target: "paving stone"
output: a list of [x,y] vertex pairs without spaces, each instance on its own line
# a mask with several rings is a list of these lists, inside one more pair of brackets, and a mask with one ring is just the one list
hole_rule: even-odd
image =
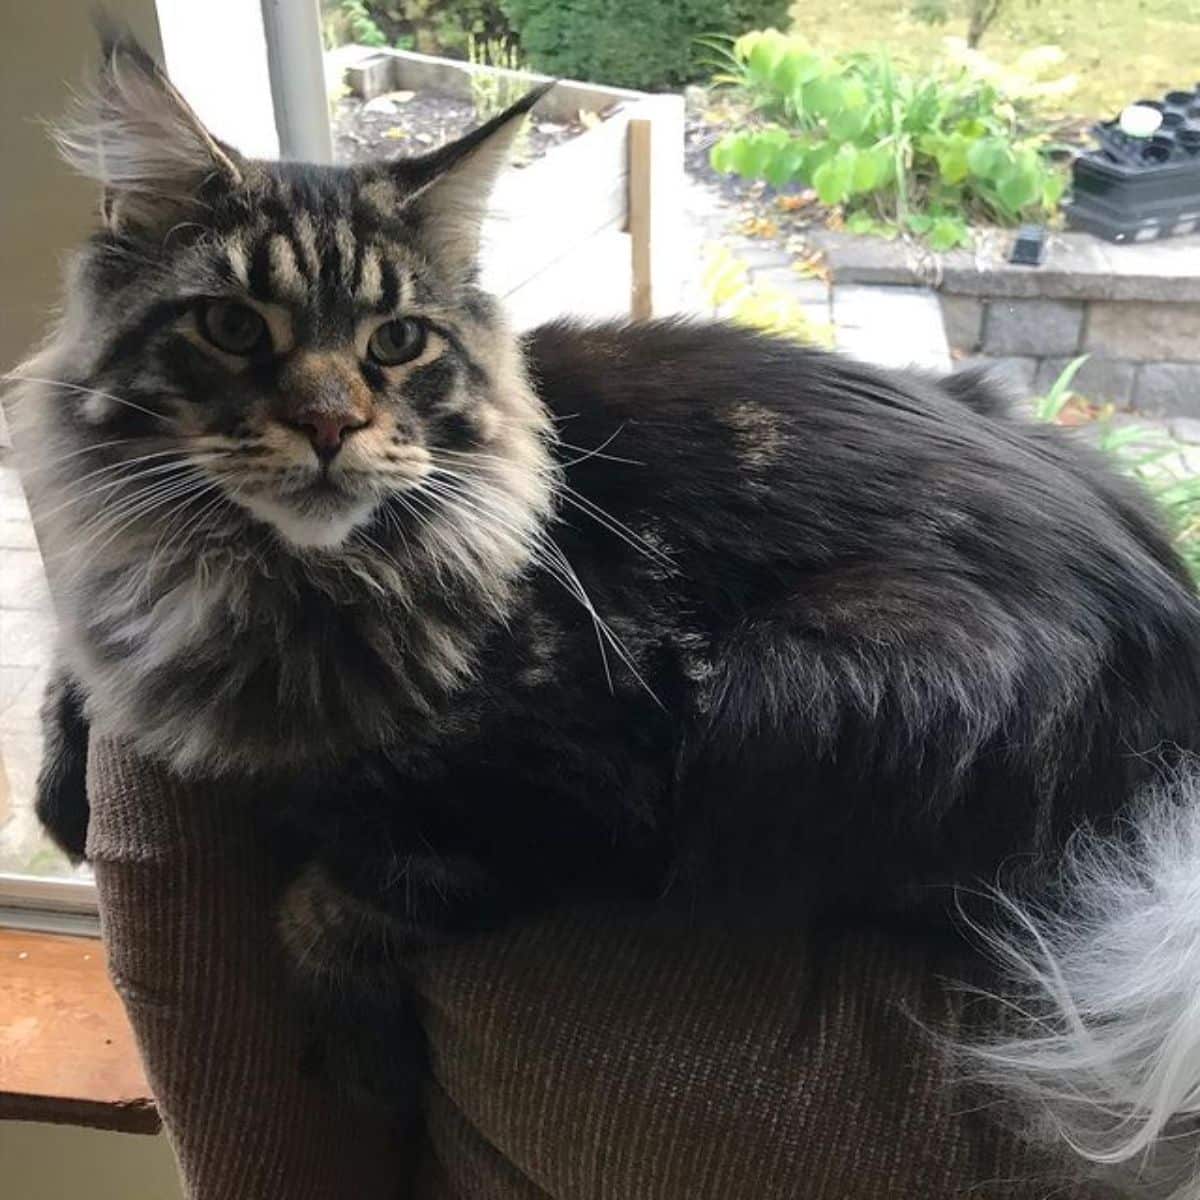
[[912,287],[837,285],[832,296],[836,345],[844,352],[867,361],[891,367],[917,366],[943,372],[951,366],[938,297],[930,289]]
[[40,554],[37,549],[9,549],[0,551],[0,609],[30,609],[47,612],[51,605]]
[[1200,417],[1178,417],[1169,422],[1169,431],[1176,439],[1191,444],[1200,445]]
[[909,244],[830,231],[812,231],[809,240],[822,249],[837,281],[849,283],[930,284],[949,294],[1019,298],[1200,301],[1200,235],[1119,246],[1080,232],[1050,233],[1042,266],[1024,267],[1006,261],[1013,234],[1001,230],[975,248],[936,255]]
[[43,666],[52,657],[55,634],[54,622],[50,614],[31,610],[16,610],[0,609],[0,666]]
[[1139,368],[1134,387],[1134,405],[1140,411],[1151,414],[1200,418],[1200,363],[1145,363]]
[[754,285],[774,288],[785,291],[799,301],[806,303],[828,303],[831,288],[822,280],[802,276],[789,265],[759,268],[751,271],[751,281]]
[[934,260],[927,255],[915,253],[906,243],[824,230],[815,230],[807,233],[809,242],[821,251],[837,285],[860,284],[922,286],[932,281],[936,274]]
[[752,272],[763,269],[789,266],[792,256],[778,244],[770,241],[754,241],[736,237],[723,239],[724,243],[735,258]]
[[1200,361],[1200,303],[1156,303],[1144,301],[1095,303],[1090,307],[1084,349],[1111,357],[1154,362]]
[[951,361],[945,341],[920,341],[881,330],[837,327],[835,335],[837,349],[857,359],[890,368],[906,368],[911,367],[947,374],[951,368]]
[[[1129,360],[1093,356],[1083,363],[1073,378],[1072,389],[1090,400],[1108,402],[1123,406],[1132,401],[1137,364]],[[1070,357],[1047,357],[1039,363],[1034,383],[1037,394],[1046,394],[1073,359]]]
[[835,319],[840,326],[864,328],[877,325],[880,321],[927,325],[943,331],[940,305],[935,293],[926,288],[889,286],[838,285],[833,290],[833,308]]
[[1115,300],[1154,300],[1179,303],[1200,301],[1200,235],[1142,243],[1123,245],[1106,245],[1111,270],[1110,297]]
[[[14,732],[3,738],[3,767],[6,774],[12,800],[17,811],[30,805],[35,793],[37,775],[40,766],[42,743],[40,731]],[[41,841],[40,829],[36,821],[24,820],[20,822],[34,841]],[[6,869],[12,870],[15,864],[8,863]]]
[[947,340],[952,350],[973,354],[978,351],[981,343],[985,306],[985,302],[978,298],[943,294],[940,298],[942,318]]
[[0,667],[0,742],[7,732],[37,732],[40,727],[40,707],[49,669],[48,665],[40,667]]
[[799,306],[805,317],[815,324],[825,327],[832,328],[833,324],[832,310],[829,301],[813,303],[802,302]]
[[982,346],[985,353],[998,356],[1042,356],[1072,354],[1078,348],[1083,319],[1083,306],[1082,302],[1048,299],[994,299],[989,303],[985,322]]

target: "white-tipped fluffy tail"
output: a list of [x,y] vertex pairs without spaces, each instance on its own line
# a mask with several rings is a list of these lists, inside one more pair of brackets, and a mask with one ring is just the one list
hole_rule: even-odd
[[1127,1195],[1176,1200],[1200,1200],[1200,771],[1193,771],[1147,796],[1120,837],[1078,836],[1067,855],[1066,903],[1054,912],[1004,900],[1014,923],[1006,933],[985,935],[1016,983],[1023,1028],[1011,1038],[974,1046],[969,1054],[988,1081],[1009,1093],[1036,1124],[1038,1133],[1063,1142]]

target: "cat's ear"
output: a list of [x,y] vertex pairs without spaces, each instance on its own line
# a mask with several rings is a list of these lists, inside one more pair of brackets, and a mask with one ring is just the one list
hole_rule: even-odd
[[414,218],[417,234],[433,262],[453,270],[471,269],[478,256],[482,226],[492,189],[506,162],[526,116],[541,97],[555,85],[552,80],[528,92],[508,108],[459,139],[421,157],[396,162],[394,178],[400,189],[401,203],[407,214]]
[[238,154],[212,136],[150,55],[128,33],[101,28],[102,62],[98,80],[78,99],[71,114],[55,129],[55,139],[66,162],[102,185],[101,215],[114,232],[130,234],[161,232],[197,213],[200,189],[215,178],[234,188],[242,182],[245,164]]

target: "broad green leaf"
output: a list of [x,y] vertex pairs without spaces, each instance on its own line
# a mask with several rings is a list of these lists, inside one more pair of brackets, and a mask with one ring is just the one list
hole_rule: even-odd
[[746,58],[747,74],[752,83],[762,86],[769,85],[776,67],[785,52],[785,48],[778,37],[770,37],[768,32],[752,46]]
[[967,152],[968,167],[973,174],[985,179],[996,179],[1008,171],[1013,163],[1013,156],[1009,148],[997,138],[986,138],[974,143]]
[[932,250],[942,252],[970,243],[970,235],[969,230],[963,218],[942,216],[934,219],[928,234],[928,242]]
[[1042,185],[1042,203],[1044,208],[1051,211],[1057,209],[1061,201],[1067,185],[1067,178],[1065,174],[1059,171],[1051,171],[1046,175]]
[[738,139],[738,135],[726,135],[714,144],[710,152],[710,163],[714,170],[724,174],[734,172],[732,157],[732,144]]
[[859,153],[855,156],[851,182],[852,190],[857,193],[870,193],[882,185],[889,157],[877,150],[873,149]]
[[997,191],[1001,201],[1015,213],[1019,212],[1039,197],[1039,180],[1035,173],[1017,167],[997,182]]
[[814,172],[812,183],[822,203],[832,205],[843,203],[850,196],[854,166],[853,160],[841,153],[825,162]]
[[938,164],[941,179],[948,184],[955,185],[965,180],[970,172],[968,164],[968,154],[971,144],[969,139],[959,134],[955,134],[944,138],[935,154]]
[[969,139],[974,140],[987,136],[988,128],[983,121],[976,117],[962,120],[954,131]]
[[784,146],[774,148],[763,164],[760,176],[773,186],[779,188],[792,181],[796,176],[794,165],[795,160],[791,152],[790,146]]
[[817,78],[806,84],[803,90],[804,111],[822,119],[829,119],[843,109],[843,83],[836,76],[826,75]]
[[816,55],[789,50],[777,62],[771,76],[770,85],[780,96],[790,96],[799,88],[822,74],[825,69],[824,60]]

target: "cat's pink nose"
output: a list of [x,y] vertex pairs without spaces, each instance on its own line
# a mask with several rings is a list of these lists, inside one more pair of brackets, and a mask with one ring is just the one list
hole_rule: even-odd
[[338,454],[349,434],[364,427],[368,422],[348,412],[320,413],[300,413],[291,423],[302,432],[306,433],[318,458],[323,462],[329,462]]

